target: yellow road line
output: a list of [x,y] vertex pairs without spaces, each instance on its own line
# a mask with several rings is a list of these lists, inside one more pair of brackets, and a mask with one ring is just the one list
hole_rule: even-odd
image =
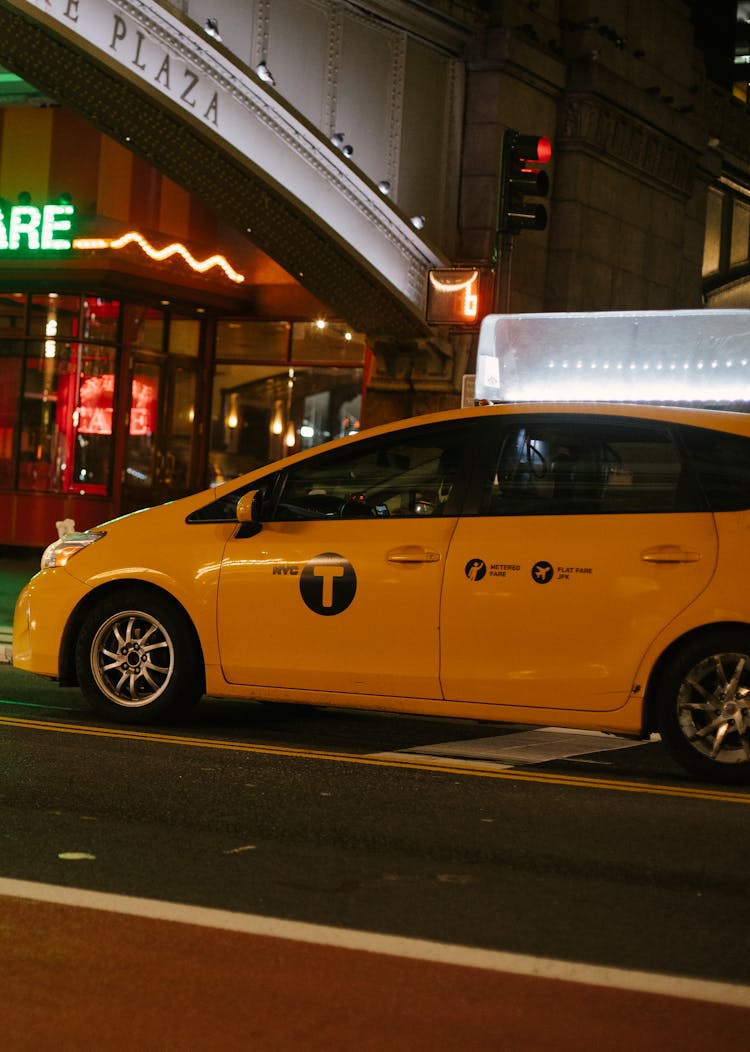
[[698,786],[663,786],[655,783],[635,782],[525,770],[521,768],[492,770],[447,762],[400,758],[338,752],[283,746],[264,745],[191,737],[117,727],[109,728],[0,716],[0,725],[18,728],[142,742],[149,744],[163,744],[243,753],[375,766],[450,774],[581,788],[656,795],[726,803],[750,804],[750,792],[702,788]]

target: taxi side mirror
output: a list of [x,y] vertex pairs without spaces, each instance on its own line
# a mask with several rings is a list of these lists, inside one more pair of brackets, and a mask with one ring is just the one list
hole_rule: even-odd
[[236,518],[239,523],[248,523],[252,524],[261,522],[262,496],[261,490],[249,490],[241,496],[237,504],[236,511]]

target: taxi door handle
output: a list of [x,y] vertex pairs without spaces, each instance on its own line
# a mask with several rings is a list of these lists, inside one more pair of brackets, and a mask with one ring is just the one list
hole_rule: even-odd
[[655,563],[681,563],[696,562],[701,559],[701,553],[694,550],[686,549],[676,545],[660,545],[645,550],[640,554],[643,561]]
[[388,561],[398,563],[417,563],[436,562],[440,560],[440,552],[417,545],[405,545],[400,547],[392,549],[387,553],[386,557]]

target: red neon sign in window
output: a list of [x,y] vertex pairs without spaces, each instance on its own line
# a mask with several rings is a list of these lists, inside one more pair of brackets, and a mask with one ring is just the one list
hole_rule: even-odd
[[81,382],[79,396],[78,419],[78,433],[102,435],[110,435],[112,431],[112,424],[114,381],[114,374],[106,374],[99,376],[87,376]]
[[133,436],[146,436],[151,435],[156,431],[158,387],[158,378],[139,377],[133,379],[131,391],[131,403],[129,433]]

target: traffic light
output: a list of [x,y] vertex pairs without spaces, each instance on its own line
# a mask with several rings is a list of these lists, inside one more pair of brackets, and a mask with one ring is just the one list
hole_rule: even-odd
[[523,135],[513,129],[504,133],[500,203],[500,231],[509,234],[519,234],[523,229],[544,230],[547,224],[547,211],[543,204],[526,201],[527,197],[545,198],[549,192],[549,178],[547,172],[537,166],[549,163],[553,154],[550,140],[544,136]]

